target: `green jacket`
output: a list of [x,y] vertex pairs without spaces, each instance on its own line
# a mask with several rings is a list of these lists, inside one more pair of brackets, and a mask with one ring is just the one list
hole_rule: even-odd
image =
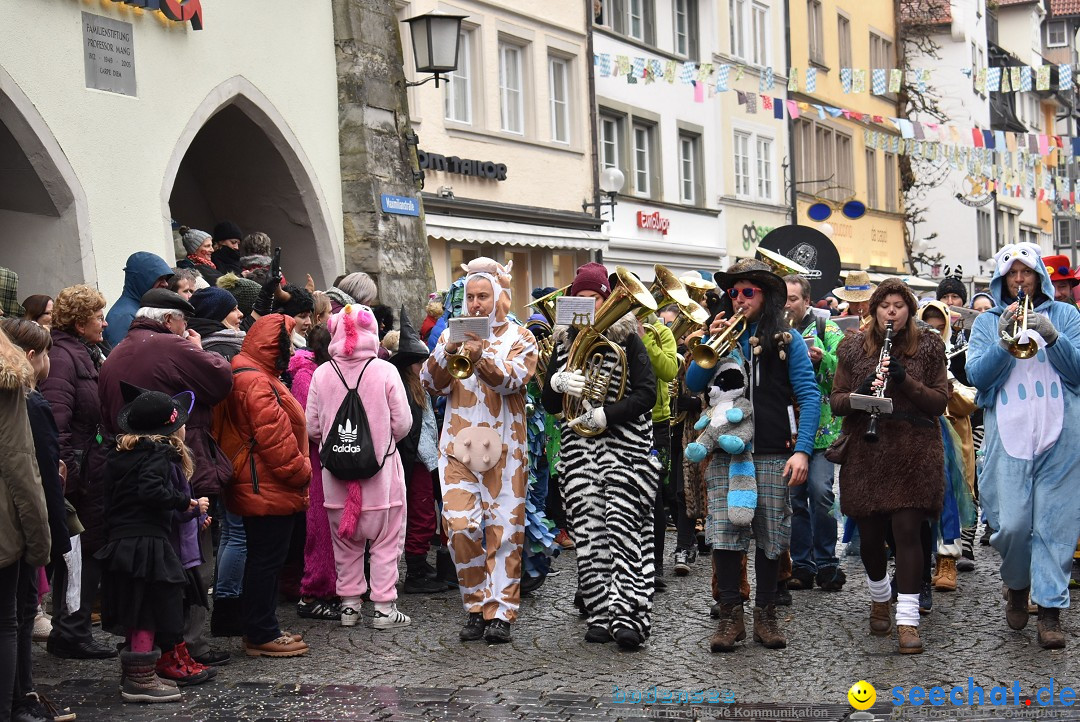
[[824,326],[824,339],[818,338],[818,325],[816,315],[811,314],[810,321],[802,330],[802,336],[807,342],[808,347],[812,344],[823,349],[823,358],[815,370],[815,375],[821,395],[821,415],[814,445],[815,451],[822,451],[830,446],[840,434],[842,419],[833,417],[829,400],[837,365],[837,348],[844,337],[836,323],[826,319]]
[[51,537],[44,493],[37,465],[35,449],[28,416],[25,397],[28,379],[21,376],[27,371],[0,362],[0,567],[7,567],[22,559],[31,567],[47,565],[50,560]]
[[[646,331],[642,339],[648,353],[657,381],[657,398],[652,413],[652,422],[657,423],[669,420],[671,415],[669,389],[668,384],[675,379],[679,370],[679,361],[676,340],[668,327],[660,321],[650,324],[645,324]],[[654,329],[655,333],[648,331],[649,328]]]

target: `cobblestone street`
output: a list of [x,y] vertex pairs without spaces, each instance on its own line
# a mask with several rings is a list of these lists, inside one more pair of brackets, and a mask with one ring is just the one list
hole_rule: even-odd
[[[293,605],[281,605],[283,626],[304,635],[312,647],[307,657],[278,660],[246,658],[234,640],[216,640],[235,656],[213,682],[184,690],[184,704],[153,707],[123,705],[116,690],[119,669],[116,661],[61,661],[38,648],[34,668],[42,688],[78,712],[80,720],[145,719],[251,720],[266,719],[601,719],[724,717],[736,711],[729,707],[643,706],[613,703],[613,692],[655,687],[682,690],[733,690],[736,703],[816,703],[813,719],[840,719],[853,711],[846,701],[847,689],[862,678],[878,689],[878,717],[892,713],[889,690],[896,685],[966,685],[969,675],[985,689],[1020,681],[1023,697],[1056,679],[1058,688],[1077,683],[1076,620],[1072,612],[1063,616],[1070,642],[1066,651],[1046,652],[1035,643],[1035,617],[1024,632],[1006,628],[996,571],[997,555],[987,547],[977,547],[978,570],[960,576],[959,592],[935,594],[933,612],[923,620],[924,655],[897,656],[895,638],[879,639],[867,634],[868,597],[859,559],[843,560],[849,581],[842,592],[797,591],[782,620],[789,644],[786,650],[769,651],[750,640],[732,655],[711,655],[707,644],[715,623],[709,618],[708,567],[700,560],[689,578],[667,577],[669,591],[658,596],[652,640],[638,653],[621,652],[616,646],[584,643],[584,628],[572,603],[575,582],[573,552],[556,560],[557,574],[524,603],[511,645],[461,644],[456,637],[464,617],[456,593],[401,597],[399,605],[413,620],[412,626],[392,632],[374,632],[369,623],[348,630],[334,623],[298,620]],[[1080,719],[1080,710],[1037,710],[1068,714],[1057,719]],[[985,707],[979,719],[1005,718],[1000,709],[990,715]],[[916,719],[921,708],[906,708]]]

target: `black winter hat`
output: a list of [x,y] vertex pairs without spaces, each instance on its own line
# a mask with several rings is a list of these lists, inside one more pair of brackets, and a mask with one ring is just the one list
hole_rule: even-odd
[[226,220],[218,223],[214,228],[212,236],[215,242],[219,242],[231,239],[242,240],[243,234],[239,226],[231,221]]
[[220,322],[224,320],[238,305],[236,298],[228,290],[212,286],[196,291],[191,297],[190,302],[195,310],[195,316],[202,318]]
[[948,276],[940,282],[936,292],[936,299],[940,300],[945,294],[954,293],[960,296],[962,300],[961,305],[966,305],[968,297],[967,289],[960,278],[953,276]]
[[289,301],[281,302],[275,304],[275,312],[294,317],[302,313],[314,311],[314,299],[312,294],[302,287],[293,285],[285,285],[282,289],[289,297]]
[[120,386],[123,399],[128,403],[118,412],[117,423],[121,430],[129,434],[168,436],[186,424],[195,399],[193,391],[185,391],[172,397],[163,392],[146,390],[121,380]]

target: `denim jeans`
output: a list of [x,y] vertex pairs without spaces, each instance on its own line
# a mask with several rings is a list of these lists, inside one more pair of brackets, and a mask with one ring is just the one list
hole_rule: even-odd
[[214,589],[214,597],[239,598],[242,592],[247,546],[243,517],[226,511],[222,505],[220,518],[222,522]]
[[825,568],[836,567],[837,520],[832,516],[831,511],[834,501],[833,486],[835,465],[826,459],[823,452],[815,452],[811,458],[807,482],[791,488],[792,520],[790,550],[793,569],[804,569],[815,573]]
[[288,554],[297,514],[284,515],[243,517],[244,530],[250,543],[244,569],[242,603],[246,635],[250,644],[261,645],[278,638],[281,632],[276,615],[279,578]]

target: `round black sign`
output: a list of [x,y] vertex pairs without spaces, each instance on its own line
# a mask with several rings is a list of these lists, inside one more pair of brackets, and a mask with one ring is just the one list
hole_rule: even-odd
[[775,228],[761,239],[759,247],[774,251],[807,268],[811,272],[806,276],[810,282],[812,300],[816,302],[824,297],[840,284],[840,256],[835,246],[827,235],[809,226],[799,225],[786,225]]

